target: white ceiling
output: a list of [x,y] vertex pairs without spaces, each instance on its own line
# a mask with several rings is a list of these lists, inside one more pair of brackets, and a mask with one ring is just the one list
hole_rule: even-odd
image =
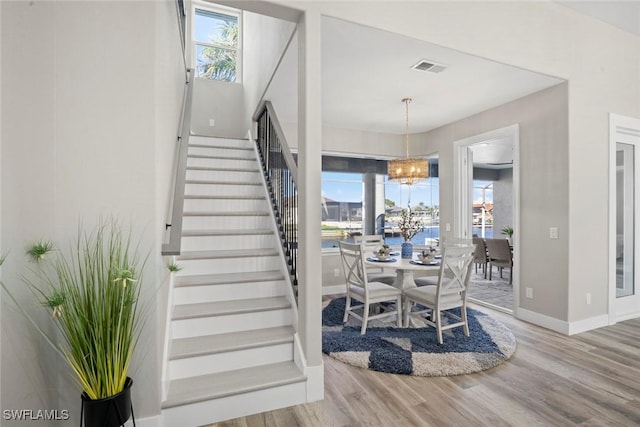
[[[561,83],[562,79],[510,66],[396,34],[323,16],[322,27],[322,109],[323,124],[327,126],[376,132],[401,134],[405,133],[405,110],[402,98],[413,97],[409,112],[410,133],[424,132],[470,116]],[[557,1],[562,5],[617,26],[627,31],[640,34],[640,1]],[[266,96],[274,102],[281,120],[287,122],[296,122],[297,42],[294,39]],[[474,149],[474,156],[486,164],[507,162],[511,151],[508,144],[494,142],[488,145]],[[446,70],[437,74],[412,70],[411,66],[423,58],[448,66]]]
[[[322,23],[322,112],[324,125],[341,128],[364,130],[373,132],[401,134],[405,133],[405,107],[401,100],[406,97],[414,98],[409,111],[410,133],[424,132],[503,104],[560,83],[561,79],[502,64],[400,35],[324,16]],[[293,41],[266,96],[276,104],[281,121],[295,122],[296,117],[297,41]],[[437,74],[415,70],[410,68],[422,58],[446,65],[447,69]]]
[[[562,82],[560,79],[509,66],[414,39],[380,30],[327,17],[322,20],[322,68],[323,124],[336,127],[366,130],[376,132],[401,134],[405,132],[405,108],[401,100],[406,97],[414,98],[409,111],[411,133],[427,131],[503,104]],[[437,74],[415,70],[410,68],[422,58],[446,65],[447,69]]]
[[595,18],[615,26],[633,34],[640,35],[640,1],[636,0],[616,1],[611,0],[607,1],[557,1],[557,3],[570,8],[578,12]]

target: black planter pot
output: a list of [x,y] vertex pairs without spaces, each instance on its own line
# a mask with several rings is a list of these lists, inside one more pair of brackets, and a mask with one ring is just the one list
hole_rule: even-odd
[[124,425],[127,420],[133,416],[133,424],[135,427],[135,418],[131,401],[131,387],[133,382],[131,378],[127,377],[123,391],[113,396],[96,400],[91,399],[83,392],[81,396],[82,401],[81,416],[81,426],[90,427],[115,427]]

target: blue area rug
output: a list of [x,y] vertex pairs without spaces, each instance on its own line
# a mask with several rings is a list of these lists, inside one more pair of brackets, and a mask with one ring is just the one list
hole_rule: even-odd
[[456,328],[444,332],[444,344],[438,345],[435,327],[399,328],[370,322],[365,335],[360,335],[360,322],[351,317],[346,325],[342,322],[346,298],[338,298],[331,301],[323,311],[323,352],[328,355],[348,364],[381,372],[421,376],[447,376],[467,374],[492,368],[510,358],[516,349],[516,340],[510,330],[500,322],[477,310],[467,309],[470,337],[465,337],[462,328]]

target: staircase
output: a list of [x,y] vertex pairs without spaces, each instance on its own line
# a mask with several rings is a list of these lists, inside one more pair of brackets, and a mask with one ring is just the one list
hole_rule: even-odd
[[166,363],[166,391],[162,406],[163,423],[167,426],[197,426],[306,402],[306,378],[297,362],[294,322],[296,307],[291,305],[292,293],[275,228],[266,191],[253,145],[249,140],[243,140],[190,137],[186,178],[181,255],[176,260],[182,269],[174,278],[168,359]]

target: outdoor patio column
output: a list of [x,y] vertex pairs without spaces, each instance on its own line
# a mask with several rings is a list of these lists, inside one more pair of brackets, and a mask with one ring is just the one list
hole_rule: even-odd
[[363,174],[364,194],[363,217],[363,235],[370,235],[375,234],[376,230],[376,174],[368,172]]

